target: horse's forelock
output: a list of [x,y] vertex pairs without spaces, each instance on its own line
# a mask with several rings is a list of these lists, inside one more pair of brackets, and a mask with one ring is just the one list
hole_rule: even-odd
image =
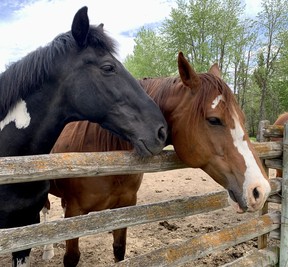
[[118,45],[116,41],[108,35],[106,33],[103,29],[104,28],[100,27],[90,26],[90,28],[88,36],[88,45],[99,48],[102,47],[105,51],[109,51],[110,53],[114,54],[116,53],[116,49]]
[[224,108],[224,113],[226,121],[230,120],[232,115],[236,112],[239,117],[240,121],[244,121],[244,117],[243,113],[240,109],[232,92],[228,85],[220,78],[214,76],[214,75],[207,73],[198,74],[201,80],[201,89],[197,92],[193,101],[193,105],[191,105],[191,113],[190,111],[191,116],[190,123],[196,127],[200,119],[206,118],[206,105],[211,99],[215,99],[219,95],[223,95],[224,105],[220,105]]

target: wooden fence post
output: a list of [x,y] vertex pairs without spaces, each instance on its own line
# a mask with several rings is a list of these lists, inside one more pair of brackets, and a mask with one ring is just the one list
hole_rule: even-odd
[[256,138],[258,142],[265,142],[270,140],[264,136],[264,129],[268,127],[270,124],[271,123],[267,120],[262,120],[264,121],[260,121],[259,123],[257,136]]
[[281,230],[280,251],[280,256],[279,267],[287,267],[288,265],[288,123],[286,123],[284,128],[283,149],[283,172],[282,191],[282,195],[281,216]]
[[[264,135],[264,130],[270,125],[270,121],[266,120],[262,120],[264,121],[260,121],[259,124],[257,136],[257,141],[260,142],[264,142],[269,141],[269,138],[266,138]],[[266,233],[265,235],[259,236],[258,239],[258,249],[262,249],[267,247],[267,243],[268,237]],[[266,202],[263,207],[262,210],[258,211],[260,216],[268,213],[268,202]],[[262,164],[265,171],[268,176],[269,176],[269,168],[267,168],[265,164],[263,159],[261,159]]]

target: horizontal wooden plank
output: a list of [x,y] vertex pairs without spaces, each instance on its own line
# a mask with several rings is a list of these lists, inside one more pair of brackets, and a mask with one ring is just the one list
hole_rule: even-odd
[[0,158],[0,184],[8,183],[25,182],[40,180],[79,177],[104,176],[110,174],[119,174],[151,172],[163,171],[182,168],[188,168],[178,157],[174,151],[163,151],[158,155],[153,157],[143,158],[139,157],[135,153],[127,151],[116,151],[114,152],[106,152],[76,153],[65,153],[42,155],[15,157],[6,157]]
[[[54,221],[48,222],[44,224],[37,224],[24,227],[9,229],[4,229],[0,230],[0,254],[10,252],[46,244],[55,243],[64,240],[109,231],[116,229],[157,221],[194,215],[208,212],[227,207],[228,206],[227,191],[220,191],[202,195],[175,199],[168,201],[136,206],[90,213],[86,215]],[[272,194],[280,190],[280,183],[279,179],[272,179],[270,183],[272,188]]]
[[279,142],[252,142],[253,145],[257,153],[260,158],[265,159],[277,158],[282,157],[283,153],[283,143],[278,141]]
[[265,126],[263,133],[263,136],[267,138],[272,138],[270,137],[279,138],[283,138],[284,126],[282,125],[267,125],[269,126]]
[[269,233],[269,239],[273,239],[280,240],[281,229],[280,228],[275,230],[274,230]]
[[280,194],[276,194],[276,195],[269,196],[267,200],[268,202],[272,203],[281,204],[282,202],[282,198]]
[[277,266],[277,265],[279,261],[279,248],[277,247],[271,247],[273,248],[269,248],[263,249],[250,253],[246,256],[244,256],[230,263],[220,266],[223,267],[245,267],[266,266]]
[[265,166],[268,168],[277,169],[281,169],[283,168],[283,164],[282,166],[283,162],[282,159],[266,159],[265,162]]
[[270,181],[269,182],[271,187],[271,191],[270,195],[278,194],[281,190],[282,184],[282,179],[280,178],[272,178],[268,180]]
[[173,200],[151,204],[124,208],[112,210],[106,210],[98,212],[93,212],[86,215],[54,221],[22,227],[10,229],[0,229],[0,255],[9,251],[15,251],[19,250],[69,239],[108,231],[115,229],[167,219],[176,218],[197,214],[203,212],[207,212],[228,206],[227,195],[226,191],[216,192],[200,196],[195,196],[184,198],[178,198]]
[[[16,157],[6,157],[0,158],[0,184],[9,183],[25,182],[41,180],[80,177],[103,176],[110,174],[144,173],[164,171],[188,167],[178,157],[174,151],[162,151],[159,155],[146,158],[141,158],[132,152],[126,151],[118,151],[116,152],[67,153]],[[253,143],[260,158],[274,158],[282,155],[282,146],[280,142],[268,142],[264,143]]]
[[258,218],[252,219],[243,223],[229,227],[218,231],[197,236],[186,241],[170,245],[136,257],[122,261],[112,266],[122,267],[126,266],[133,267],[139,267],[143,266],[156,267],[160,266],[173,267],[201,258],[211,253],[228,248],[232,246],[249,240],[258,236],[269,232],[280,227],[280,214],[267,214]]

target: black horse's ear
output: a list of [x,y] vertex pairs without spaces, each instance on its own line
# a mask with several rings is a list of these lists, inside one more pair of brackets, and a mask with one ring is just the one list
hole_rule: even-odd
[[88,33],[89,31],[89,19],[87,14],[88,8],[85,6],[78,10],[78,11],[75,15],[73,21],[71,30],[72,32],[72,34],[75,40],[80,47],[84,47],[86,45]]
[[97,28],[99,28],[103,33],[104,31],[104,24],[102,23],[98,25]]

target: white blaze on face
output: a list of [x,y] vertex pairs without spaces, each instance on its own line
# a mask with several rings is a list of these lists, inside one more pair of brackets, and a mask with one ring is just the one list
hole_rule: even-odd
[[252,152],[249,148],[249,146],[246,140],[244,140],[244,131],[239,121],[238,115],[234,113],[233,120],[234,120],[235,128],[230,130],[233,140],[234,146],[238,149],[239,153],[243,156],[245,162],[246,168],[246,170],[244,174],[245,178],[244,185],[243,183],[243,188],[244,196],[247,200],[248,196],[246,195],[248,191],[247,189],[249,185],[254,184],[260,184],[266,189],[265,191],[268,195],[270,191],[270,186],[268,182],[263,175],[256,161]]
[[29,126],[31,118],[30,115],[27,110],[26,102],[22,100],[20,100],[15,106],[15,107],[10,110],[5,118],[0,123],[0,130],[2,131],[6,125],[7,125],[11,122],[15,122],[15,126],[19,129],[26,128]]
[[211,106],[213,110],[214,109],[215,109],[221,100],[223,100],[223,96],[222,95],[218,95],[213,101]]

